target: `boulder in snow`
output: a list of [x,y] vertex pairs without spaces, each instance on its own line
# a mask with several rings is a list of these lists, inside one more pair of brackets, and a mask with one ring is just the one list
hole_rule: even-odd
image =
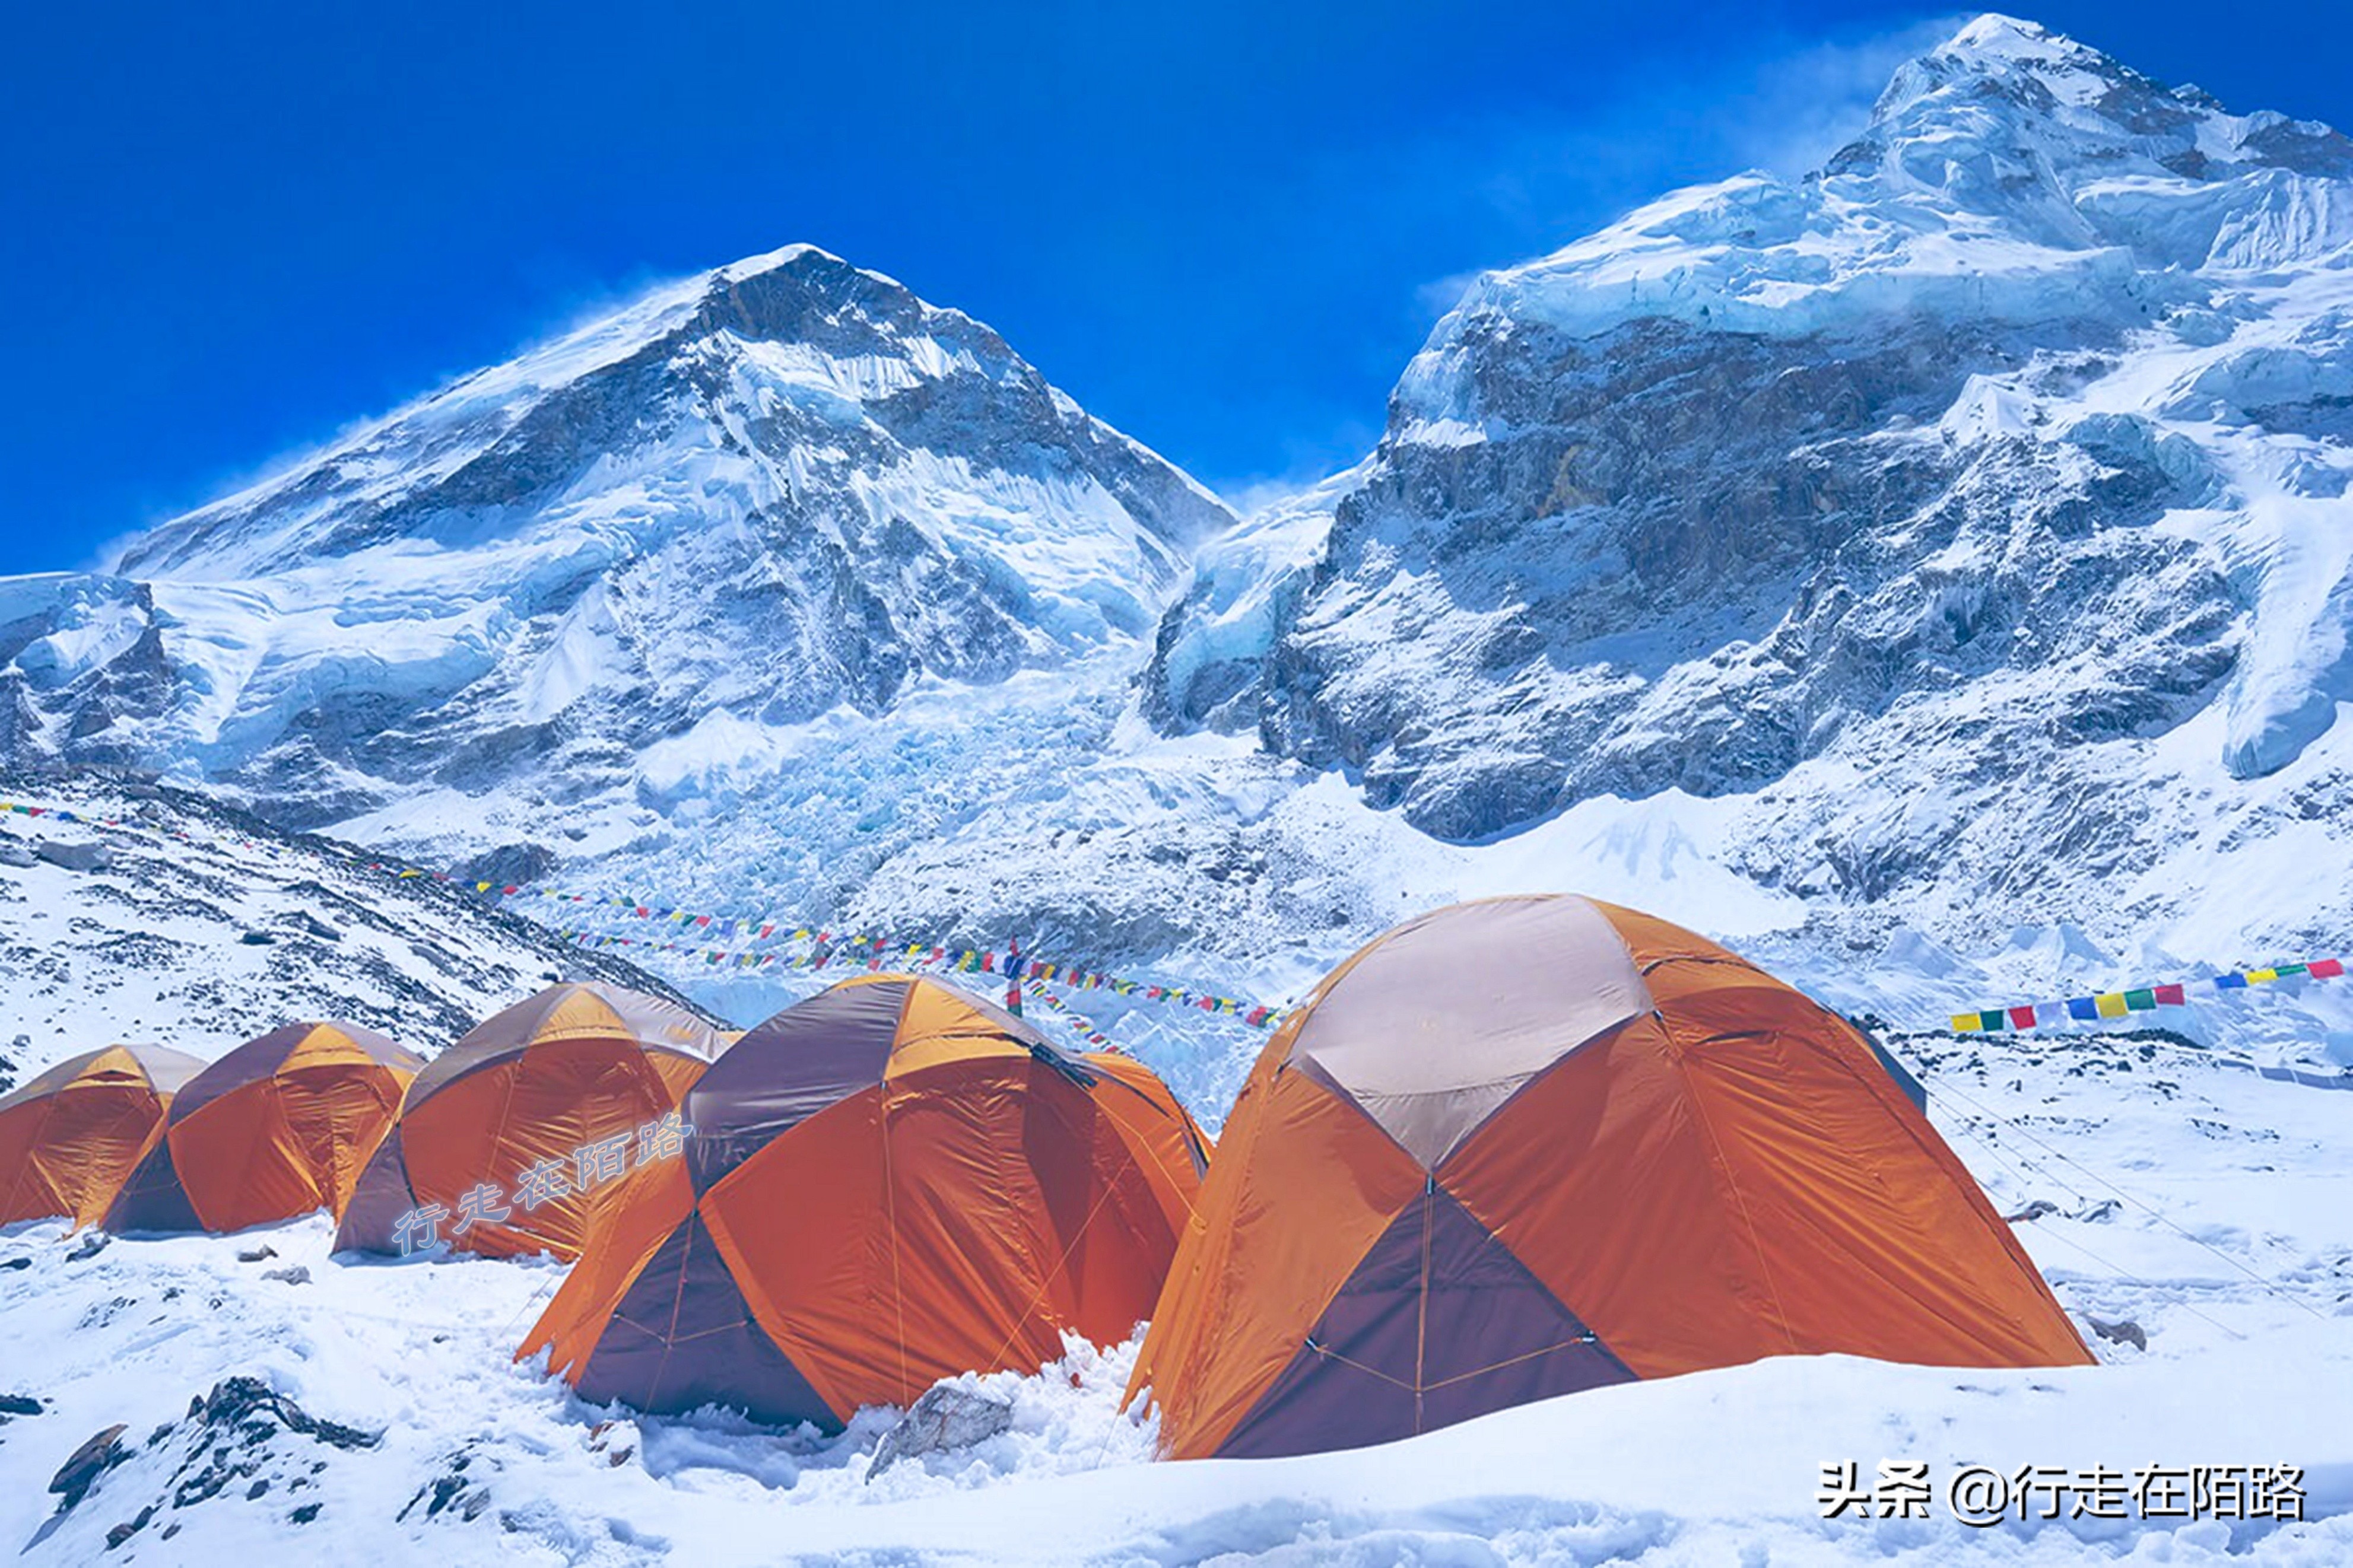
[[45,839],[35,847],[33,853],[38,859],[67,869],[86,872],[104,871],[113,865],[113,856],[105,845],[95,843],[72,843]]
[[1007,1430],[1012,1421],[1012,1405],[951,1383],[942,1383],[925,1392],[879,1444],[866,1478],[870,1482],[900,1458],[965,1447]]
[[101,1474],[129,1457],[120,1441],[126,1426],[118,1423],[95,1434],[76,1449],[52,1479],[47,1490],[61,1497],[58,1512],[65,1512],[75,1507]]

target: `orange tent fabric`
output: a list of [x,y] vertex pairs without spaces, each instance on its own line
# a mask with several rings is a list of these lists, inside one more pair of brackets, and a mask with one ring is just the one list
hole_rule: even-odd
[[70,1058],[49,1068],[0,1100],[0,1224],[60,1215],[69,1217],[77,1229],[103,1216],[124,1183],[160,1136],[173,1096],[205,1067],[200,1059],[163,1047],[114,1045]]
[[364,1168],[337,1233],[336,1247],[396,1255],[438,1244],[494,1258],[546,1252],[573,1260],[596,1219],[655,1141],[676,1132],[679,1102],[719,1051],[722,1038],[713,1027],[676,1004],[600,983],[556,984],[483,1022],[428,1064],[408,1087],[396,1124]]
[[684,1158],[637,1173],[517,1355],[550,1351],[550,1364],[588,1397],[663,1413],[725,1404],[765,1421],[838,1428],[863,1405],[908,1404],[938,1379],[963,1372],[1035,1367],[1061,1354],[1065,1331],[1107,1344],[1126,1338],[1150,1309],[1190,1214],[1208,1144],[1158,1079],[1132,1060],[1065,1056],[1019,1018],[933,980],[880,973],[854,978],[770,1018],[733,1047],[688,1096]]
[[238,1047],[191,1079],[173,1100],[164,1136],[142,1163],[107,1215],[111,1231],[228,1231],[287,1219],[322,1208],[340,1216],[365,1164],[392,1124],[406,1088],[424,1061],[379,1034],[347,1023],[301,1022],[284,1025]]
[[1347,959],[1269,1041],[1240,1098],[1132,1378],[1130,1400],[1150,1390],[1174,1457],[1292,1455],[1388,1441],[1534,1398],[1782,1354],[1840,1352],[1926,1363],[1978,1366],[2081,1364],[2092,1359],[2047,1286],[1956,1157],[1849,1025],[1715,943],[1641,913],[1577,897],[1522,897],[1451,907],[1396,928]]

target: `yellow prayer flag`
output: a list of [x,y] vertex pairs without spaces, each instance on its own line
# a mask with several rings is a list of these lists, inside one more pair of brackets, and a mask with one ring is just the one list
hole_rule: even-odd
[[2123,994],[2102,994],[2095,996],[2095,1009],[2101,1017],[2114,1017],[2125,1016],[2128,1011],[2128,1005]]

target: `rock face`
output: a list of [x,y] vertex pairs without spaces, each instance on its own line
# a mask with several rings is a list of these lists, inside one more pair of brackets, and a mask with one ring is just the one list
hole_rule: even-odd
[[[1504,836],[1597,795],[1752,797],[1738,864],[1763,883],[1861,903],[1999,894],[2018,921],[2048,914],[2050,869],[2108,876],[2345,811],[2353,568],[2353,143],[2322,125],[2228,112],[2195,88],[2170,89],[2037,26],[1989,16],[1896,74],[1862,136],[1796,185],[1757,174],[1671,195],[1544,260],[1481,278],[1405,373],[1378,448],[1353,472],[1204,551],[1195,584],[1159,631],[1145,707],[1162,731],[1254,733],[1271,752],[1360,781],[1367,798],[1446,840]],[[2341,875],[2301,889],[2299,914],[2316,931],[2353,906]]]
[[990,684],[1147,637],[1191,541],[1232,521],[1219,502],[1147,451],[1082,414],[985,326],[814,248],[796,247],[700,276],[507,365],[480,373],[361,432],[283,476],[161,527],[128,547],[114,575],[0,580],[0,758],[141,766],[231,788],[294,826],[336,822],[429,791],[468,797],[509,789],[543,806],[630,799],[638,755],[665,744],[692,759],[835,710],[876,716],[923,681]]

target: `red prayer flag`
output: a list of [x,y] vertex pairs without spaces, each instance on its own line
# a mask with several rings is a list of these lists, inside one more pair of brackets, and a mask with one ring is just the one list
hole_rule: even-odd
[[2035,1011],[2031,1005],[2012,1006],[2008,1011],[2011,1026],[2018,1028],[2030,1028],[2035,1024]]
[[2152,992],[2156,1001],[2162,1005],[2187,1005],[2184,985],[2178,984],[2155,985]]
[[2336,959],[2313,960],[2307,966],[2307,972],[2311,976],[2322,978],[2341,976],[2344,973],[2343,962]]

